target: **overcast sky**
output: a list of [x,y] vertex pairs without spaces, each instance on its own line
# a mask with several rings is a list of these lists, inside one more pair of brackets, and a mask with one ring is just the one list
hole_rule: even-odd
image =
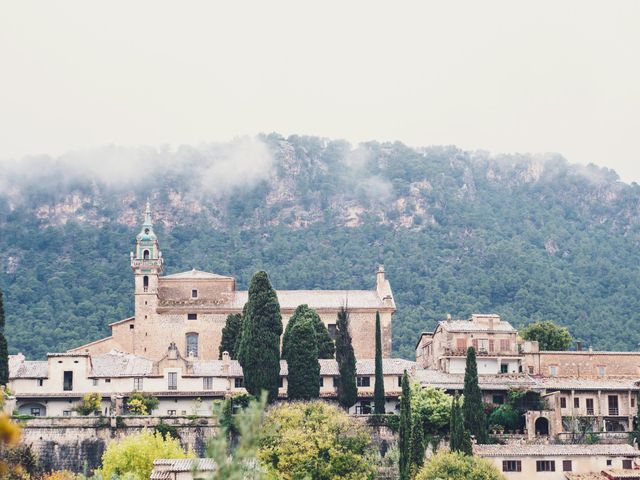
[[40,153],[60,154],[69,150],[111,144],[132,145],[195,144],[266,132],[309,134],[352,140],[400,140],[411,145],[454,144],[466,149],[483,149],[495,152],[559,152],[572,162],[597,164],[613,168],[627,181],[640,181],[640,1],[446,1],[428,2],[318,1],[204,2],[188,1],[67,1],[43,2],[0,0],[0,159]]

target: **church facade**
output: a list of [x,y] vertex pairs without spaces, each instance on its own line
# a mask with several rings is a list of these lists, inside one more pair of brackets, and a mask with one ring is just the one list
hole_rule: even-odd
[[[228,315],[241,312],[248,299],[248,291],[236,290],[236,280],[231,277],[195,270],[163,276],[164,261],[157,237],[154,231],[150,207],[147,203],[143,226],[136,238],[136,250],[130,254],[134,280],[135,316],[110,324],[111,336],[68,351],[74,353],[102,354],[115,350],[141,356],[153,360],[162,360],[171,344],[175,346],[182,357],[203,360],[218,359],[222,331]],[[381,265],[376,273],[374,287],[370,290],[277,290],[284,326],[299,305],[306,304],[317,311],[332,335],[334,334],[337,315],[342,306],[350,312],[350,326],[355,354],[358,359],[370,359],[375,357],[375,314],[380,313],[383,357],[391,357],[391,331],[392,317],[396,309],[390,283],[385,277],[384,269]]]

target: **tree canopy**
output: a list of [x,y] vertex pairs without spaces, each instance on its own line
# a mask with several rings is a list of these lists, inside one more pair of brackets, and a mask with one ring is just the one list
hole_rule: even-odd
[[336,360],[338,365],[339,373],[337,390],[338,402],[343,408],[348,409],[356,403],[357,397],[356,362],[349,326],[349,312],[343,307],[338,313],[336,327]]
[[520,330],[520,334],[525,340],[538,341],[540,350],[555,351],[563,351],[568,350],[571,345],[573,340],[567,328],[557,325],[551,321],[539,321],[531,324]]
[[287,362],[288,366],[287,386],[288,396],[290,400],[308,400],[319,397],[320,383],[320,365],[318,359],[318,352],[314,327],[313,328],[312,319],[305,317],[297,321],[290,331],[289,346]]
[[432,480],[436,479],[459,480],[506,480],[499,470],[487,460],[479,457],[470,456],[459,452],[452,452],[440,451],[433,456],[424,466],[416,476],[416,480]]
[[237,359],[237,354],[236,349],[241,332],[242,326],[242,314],[228,314],[225,324],[222,330],[222,336],[219,348],[219,359],[222,360],[223,352],[228,352],[231,359]]
[[290,332],[292,327],[300,320],[306,318],[310,320],[315,332],[316,338],[316,342],[318,353],[318,358],[323,359],[329,359],[334,358],[335,349],[333,340],[329,337],[328,329],[315,310],[311,308],[308,305],[304,304],[298,306],[292,316],[289,320],[285,329],[282,341],[282,358],[287,359],[288,350],[290,345]]

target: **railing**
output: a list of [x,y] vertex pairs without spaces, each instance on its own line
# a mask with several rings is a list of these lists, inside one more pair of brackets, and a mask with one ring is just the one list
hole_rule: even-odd
[[586,414],[589,416],[593,416],[594,414],[594,408],[587,408],[586,410]]
[[609,416],[618,416],[619,414],[619,409],[616,407],[609,407]]
[[[500,351],[489,351],[485,349],[477,349],[477,356],[510,356],[517,355],[517,352],[512,350]],[[467,355],[467,350],[453,349],[444,349],[445,356],[463,356],[463,357]]]

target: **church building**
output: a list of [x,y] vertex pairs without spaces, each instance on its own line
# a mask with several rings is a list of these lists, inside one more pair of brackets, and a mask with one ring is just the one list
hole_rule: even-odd
[[[157,361],[166,356],[169,347],[174,346],[182,357],[203,360],[217,359],[223,329],[228,314],[241,313],[248,298],[248,291],[236,290],[236,280],[232,277],[194,270],[163,276],[164,261],[157,236],[154,232],[150,206],[147,202],[143,225],[136,239],[136,250],[130,254],[134,280],[135,316],[111,323],[111,336],[68,351],[74,353],[102,354],[115,350],[129,353]],[[376,312],[380,313],[383,357],[391,357],[391,329],[392,317],[396,309],[391,287],[385,276],[384,268],[380,266],[376,274],[374,287],[370,290],[277,290],[284,326],[299,305],[306,304],[316,310],[333,336],[338,312],[343,306],[349,310],[355,356],[360,359],[370,359],[375,357],[375,322]]]

